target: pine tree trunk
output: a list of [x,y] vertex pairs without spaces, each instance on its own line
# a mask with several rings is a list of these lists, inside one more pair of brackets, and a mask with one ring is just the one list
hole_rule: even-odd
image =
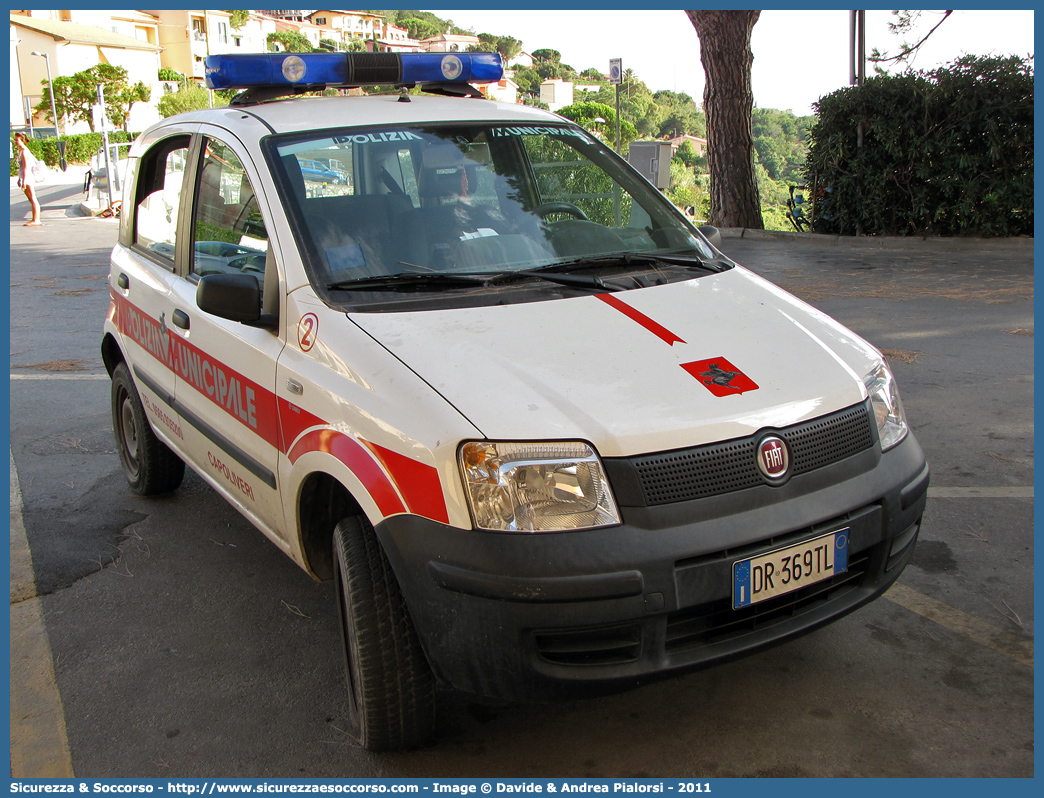
[[750,43],[752,29],[761,14],[756,10],[720,11],[688,10],[688,15],[699,36],[702,62],[706,78],[704,108],[706,119],[711,202],[709,223],[717,226],[763,229],[759,192],[756,180],[752,128],[753,98],[751,76],[753,56]]

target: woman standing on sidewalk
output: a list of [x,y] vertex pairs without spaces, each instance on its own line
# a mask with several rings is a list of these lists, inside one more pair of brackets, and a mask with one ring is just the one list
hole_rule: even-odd
[[28,148],[26,137],[24,133],[18,132],[15,136],[15,143],[19,150],[18,158],[19,162],[18,185],[23,191],[30,203],[32,210],[32,218],[23,226],[36,226],[41,225],[40,216],[40,204],[35,192],[36,171],[39,161]]

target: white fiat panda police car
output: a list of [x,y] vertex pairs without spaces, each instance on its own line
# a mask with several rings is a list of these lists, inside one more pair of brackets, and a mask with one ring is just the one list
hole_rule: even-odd
[[[499,55],[283,54],[209,57],[206,70],[211,87],[246,89],[231,106],[174,116],[146,131],[132,147],[101,351],[112,380],[113,423],[123,467],[134,491],[149,495],[177,489],[187,463],[315,579],[336,579],[353,733],[371,750],[417,746],[433,732],[435,683],[487,695],[524,699],[624,687],[734,657],[819,627],[882,594],[910,560],[926,499],[929,467],[907,424],[893,378],[880,352],[826,316],[728,260],[654,188],[590,133],[552,113],[477,99],[472,84],[501,77]],[[397,95],[278,98],[288,94],[370,84],[419,85],[442,96]]]

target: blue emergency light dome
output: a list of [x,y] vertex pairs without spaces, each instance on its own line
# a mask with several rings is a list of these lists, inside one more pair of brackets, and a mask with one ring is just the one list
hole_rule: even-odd
[[308,87],[341,87],[371,85],[409,85],[486,83],[498,81],[503,77],[503,62],[498,53],[324,53],[282,53],[214,55],[206,57],[206,85],[212,89],[256,89],[265,88],[304,90]]

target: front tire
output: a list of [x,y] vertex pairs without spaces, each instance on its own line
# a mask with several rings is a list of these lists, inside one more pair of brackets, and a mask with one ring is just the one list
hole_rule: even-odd
[[154,434],[126,363],[119,363],[113,373],[111,392],[112,422],[121,464],[132,490],[141,495],[155,495],[172,491],[179,487],[183,479],[185,464],[173,451]]
[[361,517],[348,517],[337,525],[333,541],[336,590],[348,685],[350,733],[369,751],[382,751],[415,748],[426,743],[432,734],[435,716],[434,679],[421,647],[394,574],[370,524]]

